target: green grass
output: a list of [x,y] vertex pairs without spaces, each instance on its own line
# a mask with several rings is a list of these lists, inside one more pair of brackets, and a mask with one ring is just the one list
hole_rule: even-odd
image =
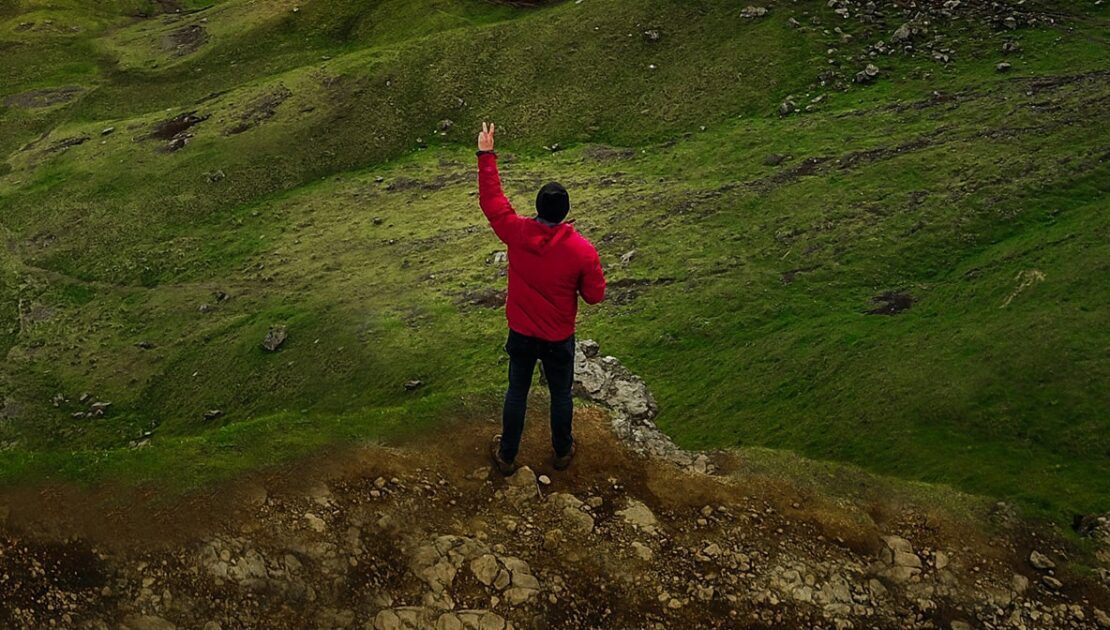
[[[0,479],[13,483],[55,476],[83,481],[126,478],[189,487],[349,441],[403,438],[457,417],[496,417],[503,369],[503,313],[464,304],[463,294],[506,284],[491,255],[501,249],[475,208],[472,141],[479,120],[498,120],[505,186],[523,211],[540,182],[557,178],[571,189],[578,228],[597,244],[615,289],[603,307],[584,310],[580,330],[645,378],[661,402],[660,425],[684,446],[773,448],[1006,499],[1051,519],[1110,509],[1106,336],[1108,246],[1106,128],[1097,124],[1108,98],[1104,7],[1067,17],[1066,27],[994,32],[981,25],[954,25],[955,64],[897,55],[877,59],[884,72],[877,84],[841,90],[815,84],[829,50],[849,77],[860,63],[847,57],[896,27],[842,21],[821,2],[774,5],[767,19],[746,20],[735,3],[620,0],[620,10],[591,2],[526,10],[467,0],[310,3],[294,14],[289,3],[193,2],[184,15],[134,18],[142,3],[0,3],[0,49],[16,55],[0,69],[0,98],[32,89],[76,84],[89,88],[73,101],[42,109],[0,108],[0,219],[10,244],[0,261],[0,402]],[[144,137],[159,122],[191,110],[208,117],[178,153]],[[167,31],[204,23],[211,39],[194,53],[177,57],[161,45]],[[909,292],[914,306],[897,316],[869,315],[875,295]],[[73,419],[82,391],[114,404],[104,419]],[[279,353],[265,353],[259,343],[274,324],[288,325],[291,337]],[[30,18],[82,26],[79,32],[13,31]],[[1022,43],[1009,75],[994,71],[1006,39]],[[815,111],[779,118],[774,112],[787,95]],[[252,112],[261,100],[288,93],[269,117]],[[45,148],[84,133],[90,140],[61,152]],[[841,43],[829,24],[853,33],[855,43]],[[414,393],[400,387],[411,378],[427,383]],[[244,118],[256,121],[246,132],[229,132]],[[764,162],[770,153],[790,156],[779,166]],[[434,132],[443,118],[455,123],[444,136]]]

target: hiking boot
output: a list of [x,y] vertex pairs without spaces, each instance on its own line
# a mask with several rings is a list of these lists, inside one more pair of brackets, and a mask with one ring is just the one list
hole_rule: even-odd
[[508,476],[514,473],[520,466],[515,462],[507,462],[502,459],[500,455],[500,445],[501,435],[497,434],[494,438],[490,446],[490,456],[494,466],[502,476]]
[[576,449],[573,443],[570,450],[564,456],[556,456],[553,461],[553,465],[555,469],[561,471],[567,469],[575,455]]

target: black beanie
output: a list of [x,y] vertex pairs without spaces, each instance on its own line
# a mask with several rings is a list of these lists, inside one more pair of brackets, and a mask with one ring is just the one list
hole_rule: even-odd
[[561,223],[567,215],[570,207],[569,196],[565,188],[560,183],[552,182],[541,187],[536,199],[536,208],[539,217],[551,223]]

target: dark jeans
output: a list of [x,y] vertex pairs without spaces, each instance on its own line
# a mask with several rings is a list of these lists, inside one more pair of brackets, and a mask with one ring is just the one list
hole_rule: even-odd
[[506,462],[513,462],[518,452],[524,425],[528,394],[537,360],[541,362],[551,395],[551,423],[552,445],[557,456],[567,455],[573,444],[572,431],[573,403],[571,394],[574,370],[575,342],[574,336],[562,341],[551,342],[521,334],[510,330],[505,348],[509,356],[509,384],[505,398],[500,455]]

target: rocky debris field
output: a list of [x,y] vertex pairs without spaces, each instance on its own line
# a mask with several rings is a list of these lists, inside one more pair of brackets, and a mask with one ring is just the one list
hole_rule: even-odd
[[[850,507],[800,503],[792,490],[761,491],[741,475],[728,473],[729,455],[684,453],[650,424],[656,405],[642,381],[588,340],[578,345],[579,393],[608,407],[610,412],[586,408],[578,413],[579,456],[569,471],[557,472],[527,449],[546,442],[542,417],[530,420],[520,471],[501,479],[486,463],[484,449],[495,424],[456,426],[451,440],[433,440],[398,450],[370,446],[349,457],[343,472],[306,477],[302,468],[287,477],[241,481],[190,509],[162,510],[149,522],[116,506],[105,509],[96,536],[76,526],[41,528],[8,506],[0,514],[9,524],[0,534],[0,622],[4,627],[157,630],[177,628],[323,628],[408,629],[787,627],[800,628],[1109,628],[1107,587],[1068,568],[1066,546],[1010,524],[990,534],[963,535],[932,511],[903,508],[880,525]],[[192,509],[210,513],[194,528],[182,527]],[[1091,531],[1104,532],[1105,519],[1085,523]],[[159,521],[177,523],[161,538]]]

